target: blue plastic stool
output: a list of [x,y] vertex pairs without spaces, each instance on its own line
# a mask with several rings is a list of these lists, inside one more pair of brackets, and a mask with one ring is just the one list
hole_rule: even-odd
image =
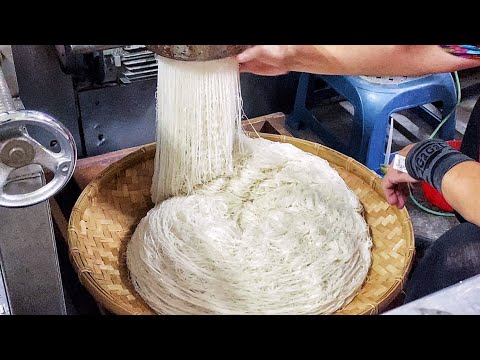
[[[371,169],[378,172],[380,166],[384,161],[386,143],[391,114],[403,110],[411,108],[417,108],[423,105],[439,101],[443,103],[442,113],[444,117],[456,108],[457,96],[455,84],[451,73],[436,74],[419,77],[381,77],[359,76],[316,75],[301,73],[299,81],[293,111],[287,117],[287,125],[295,129],[305,125],[312,129],[324,141],[326,145],[353,157]],[[320,123],[306,106],[308,98],[311,94],[309,87],[310,82],[315,76],[320,78],[352,104],[354,109],[352,136],[346,147]],[[455,139],[455,112],[440,129],[439,137],[445,140]],[[434,127],[439,123],[438,118],[428,117]]]

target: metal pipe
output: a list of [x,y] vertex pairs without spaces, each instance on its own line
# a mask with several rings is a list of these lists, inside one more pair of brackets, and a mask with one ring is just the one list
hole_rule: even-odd
[[14,102],[12,97],[7,83],[2,69],[1,64],[0,65],[0,113],[2,113],[10,111],[15,111],[15,107]]

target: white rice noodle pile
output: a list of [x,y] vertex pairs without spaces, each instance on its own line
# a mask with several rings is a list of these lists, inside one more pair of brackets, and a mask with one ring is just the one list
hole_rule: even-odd
[[351,301],[365,280],[371,263],[371,241],[358,199],[326,161],[288,144],[248,138],[241,132],[240,121],[241,108],[238,67],[234,61],[228,59],[202,63],[176,61],[159,58],[158,87],[157,150],[151,197],[156,205],[138,225],[127,249],[127,262],[134,287],[152,309],[161,314],[331,314]]

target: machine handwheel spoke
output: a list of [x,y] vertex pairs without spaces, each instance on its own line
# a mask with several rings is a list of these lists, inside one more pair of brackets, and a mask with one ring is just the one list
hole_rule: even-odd
[[[34,205],[48,199],[60,191],[70,179],[73,174],[77,157],[75,143],[71,134],[62,124],[45,114],[33,111],[20,111],[0,114],[0,152],[0,206],[9,207],[22,207]],[[53,173],[53,179],[41,188],[26,194],[7,194],[3,189],[9,175],[16,169],[29,165],[30,164],[37,164]],[[27,126],[38,126],[50,132],[57,140],[60,145],[61,151],[57,153],[50,151],[27,133]]]

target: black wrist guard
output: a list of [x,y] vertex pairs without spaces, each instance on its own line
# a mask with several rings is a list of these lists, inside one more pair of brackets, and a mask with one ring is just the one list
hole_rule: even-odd
[[441,192],[441,182],[446,172],[456,165],[466,161],[473,161],[473,159],[450,147],[446,141],[435,139],[429,139],[417,143],[409,152],[406,158],[406,168],[409,175],[418,180],[422,180],[427,182],[436,189]]

